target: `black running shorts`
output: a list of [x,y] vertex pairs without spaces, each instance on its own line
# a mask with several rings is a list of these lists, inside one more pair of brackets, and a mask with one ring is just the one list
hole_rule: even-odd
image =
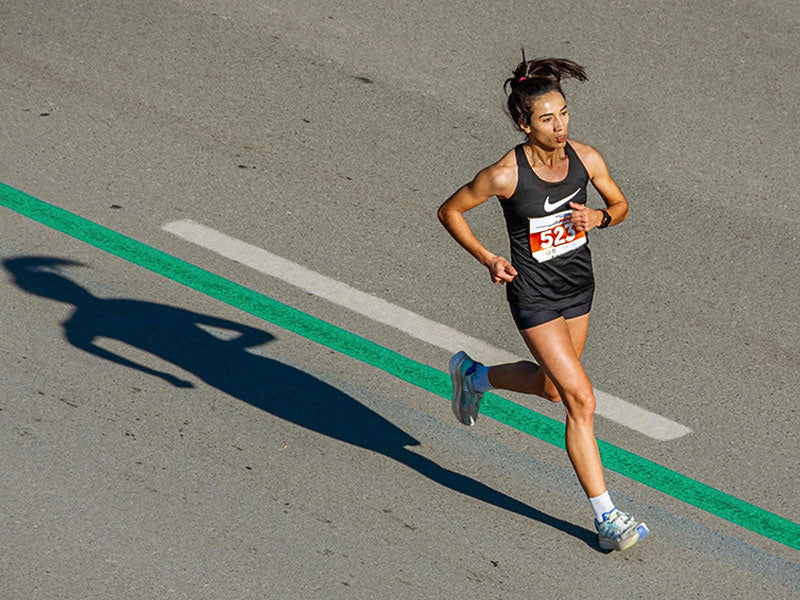
[[525,330],[554,320],[560,317],[567,319],[575,318],[589,313],[591,309],[592,299],[562,309],[544,310],[523,310],[516,307],[512,304],[509,305],[516,325],[519,330]]

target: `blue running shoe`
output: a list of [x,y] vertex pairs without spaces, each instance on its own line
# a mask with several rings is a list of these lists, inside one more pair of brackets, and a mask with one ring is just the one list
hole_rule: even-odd
[[480,363],[474,362],[465,352],[460,351],[451,358],[449,368],[453,384],[453,393],[451,405],[454,414],[461,423],[468,426],[474,425],[478,416],[479,406],[483,393],[474,391],[472,377]]
[[615,508],[603,515],[604,519],[601,523],[595,520],[595,526],[598,532],[599,544],[602,549],[609,550],[625,550],[646,537],[650,532],[647,526],[643,523],[636,522],[630,515]]

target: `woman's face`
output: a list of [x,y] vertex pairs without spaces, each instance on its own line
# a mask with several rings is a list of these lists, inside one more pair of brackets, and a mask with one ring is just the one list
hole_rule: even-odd
[[522,128],[532,142],[546,149],[555,149],[562,148],[566,145],[567,135],[567,128],[569,120],[565,98],[560,92],[553,90],[536,98],[533,103],[529,125],[523,125]]

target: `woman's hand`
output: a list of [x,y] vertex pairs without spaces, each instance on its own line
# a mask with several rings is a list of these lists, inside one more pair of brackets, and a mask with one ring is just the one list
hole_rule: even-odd
[[504,258],[500,256],[496,256],[486,262],[486,266],[489,270],[493,283],[501,285],[507,282],[511,282],[517,274],[516,269]]
[[587,232],[596,227],[602,222],[603,213],[601,211],[588,208],[587,205],[570,202],[569,205],[573,210],[571,217],[572,224],[575,230],[579,232]]

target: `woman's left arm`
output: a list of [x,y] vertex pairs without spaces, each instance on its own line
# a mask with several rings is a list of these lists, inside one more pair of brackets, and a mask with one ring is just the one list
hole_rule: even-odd
[[[580,150],[576,149],[586,169],[590,179],[606,205],[606,212],[610,215],[611,219],[607,226],[618,224],[627,218],[629,211],[628,202],[618,186],[612,178],[602,157],[596,150],[588,146],[581,144]],[[602,210],[595,210],[579,204],[569,203],[573,209],[572,221],[577,231],[588,231],[600,225],[604,216]]]

